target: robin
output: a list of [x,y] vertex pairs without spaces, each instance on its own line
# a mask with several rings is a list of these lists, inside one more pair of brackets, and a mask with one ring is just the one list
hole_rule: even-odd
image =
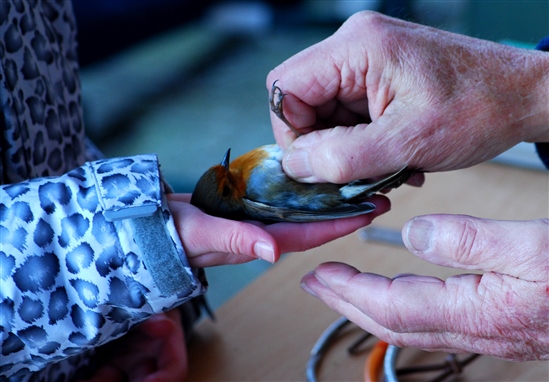
[[[236,220],[256,220],[268,223],[280,221],[305,222],[336,219],[355,216],[371,212],[375,209],[375,205],[365,199],[384,189],[398,187],[412,175],[413,171],[405,167],[388,177],[375,181],[360,180],[341,185],[326,183],[307,184],[295,181],[284,173],[281,162],[283,155],[282,149],[276,143],[253,149],[230,162],[230,148],[226,153],[221,162],[207,170],[198,181],[192,194],[191,203],[211,215]],[[282,109],[283,94],[275,81],[269,98],[272,110],[299,136],[299,132],[285,119]]]

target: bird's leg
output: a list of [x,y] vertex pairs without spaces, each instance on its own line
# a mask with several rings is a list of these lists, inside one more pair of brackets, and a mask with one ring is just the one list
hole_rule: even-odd
[[301,136],[301,133],[288,121],[284,115],[283,110],[283,99],[285,95],[282,91],[275,83],[279,80],[275,80],[272,85],[271,91],[269,95],[269,99],[270,107],[277,117],[286,124],[297,137]]

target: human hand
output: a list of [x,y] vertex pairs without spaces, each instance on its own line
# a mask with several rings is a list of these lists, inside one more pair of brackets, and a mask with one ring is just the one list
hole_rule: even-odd
[[491,158],[522,141],[549,141],[547,122],[549,118],[549,54],[510,47],[410,23],[371,12],[361,12],[349,18],[334,35],[290,58],[269,73],[266,84],[269,89],[275,80],[286,95],[283,102],[285,115],[291,124],[304,134],[298,138],[271,112],[271,119],[276,140],[286,151],[283,163],[284,170],[299,181],[343,183],[393,172],[405,165],[425,171],[442,171],[468,167]]
[[182,381],[186,379],[188,371],[187,353],[180,315],[177,308],[166,312],[154,315],[134,328],[124,336],[95,350],[98,357],[98,367],[92,378],[82,382],[102,382],[106,381],[149,382]]
[[187,255],[190,265],[194,267],[203,267],[226,264],[235,264],[250,261],[259,258],[273,263],[277,261],[282,253],[290,252],[303,251],[310,249],[351,233],[358,229],[371,223],[374,218],[390,210],[390,201],[383,196],[377,195],[368,200],[376,205],[376,210],[371,213],[351,218],[309,223],[278,223],[267,225],[253,221],[233,221],[208,215],[189,203],[191,194],[167,194],[168,204]]
[[433,277],[410,275],[398,276],[392,279],[370,273],[361,273],[353,267],[339,263],[325,263],[302,279],[303,289],[316,296],[332,308],[384,341],[402,347],[412,347],[431,351],[468,352],[485,354],[513,361],[549,360],[549,301],[547,293],[549,289],[549,220],[517,221],[503,221],[487,220],[460,215],[429,215],[411,220],[403,229],[403,235],[407,248],[417,256],[432,263],[453,268],[484,271],[484,274],[464,274],[451,277],[444,281]]

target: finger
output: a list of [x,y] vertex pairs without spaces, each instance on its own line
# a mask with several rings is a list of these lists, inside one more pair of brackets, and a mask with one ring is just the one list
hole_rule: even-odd
[[192,195],[191,193],[173,193],[169,194],[169,199],[172,200],[185,203],[190,203]]
[[[402,334],[392,338],[410,341],[427,341],[420,346],[427,349],[428,339],[434,340],[430,348],[480,349],[478,344],[484,343],[483,352],[510,359],[524,357],[531,359],[545,353],[546,343],[546,327],[546,308],[539,297],[545,295],[545,284],[527,282],[513,277],[489,273],[482,275],[461,275],[452,277],[443,282],[435,278],[419,276],[403,276],[392,280],[373,274],[361,274],[356,269],[340,264],[329,263],[319,266],[313,274],[326,289],[319,289],[309,286],[321,300],[326,292],[332,295],[325,302],[343,314],[348,311],[353,312],[346,303],[360,311],[378,326],[372,325],[374,331],[388,336],[392,333]],[[494,350],[486,349],[490,341]],[[461,339],[470,341],[461,344]],[[361,318],[355,310],[355,317]]]
[[[285,96],[283,106],[285,116],[291,124],[301,132],[308,133],[317,123],[316,108],[322,105],[324,109],[332,109],[336,106],[335,98],[339,91],[340,83],[339,62],[335,62],[335,57],[329,55],[330,38],[329,38],[300,52],[287,60],[269,73],[266,80],[266,87],[270,91],[275,80]],[[295,137],[285,124],[271,112],[271,120],[276,141],[284,149]],[[309,127],[309,130],[302,130]]]
[[[283,114],[289,124],[303,135],[307,134],[313,131],[329,128],[340,125],[350,126],[365,122],[371,122],[369,115],[367,99],[363,93],[360,93],[360,99],[346,102],[342,102],[341,95],[338,94],[337,98],[328,99],[323,104],[316,100],[312,99],[311,104],[307,103],[288,91],[284,91]],[[285,150],[296,138],[294,133],[279,116],[272,112],[270,116],[276,141]],[[324,96],[320,99],[324,100]]]
[[[404,276],[393,279],[369,273],[361,273],[354,268],[341,263],[326,263],[321,265],[313,272],[319,284],[307,284],[322,300],[327,289],[315,289],[315,285],[321,285],[328,289],[340,299],[350,304],[381,326],[393,332],[404,333],[426,332],[431,333],[443,332],[487,338],[502,338],[504,333],[511,338],[514,333],[520,336],[524,334],[524,320],[531,322],[533,326],[539,325],[542,308],[532,306],[532,298],[539,295],[541,286],[511,277],[492,273],[481,275],[472,274],[453,276],[444,281],[433,277],[419,276]],[[520,296],[531,296],[526,298]]]
[[411,186],[418,187],[424,186],[423,185],[425,181],[425,174],[423,173],[414,173],[405,183]]
[[[405,184],[407,184],[414,187],[422,187],[425,181],[425,174],[423,173],[414,173],[414,174],[410,176],[410,178],[406,180]],[[390,187],[379,191],[381,192],[379,193],[386,194],[395,188]],[[383,177],[377,177],[373,179],[380,179]]]
[[304,251],[321,245],[349,234],[364,226],[368,225],[377,217],[390,210],[390,200],[383,196],[377,195],[368,200],[375,204],[376,208],[373,212],[352,218],[340,219],[307,223],[279,223],[265,226],[265,230],[271,234],[279,244],[281,253]]
[[391,132],[381,132],[375,128],[375,122],[369,125],[363,124],[347,127],[339,126],[329,129],[322,130],[299,137],[289,145],[283,159],[283,169],[291,177],[304,182],[327,182],[341,184],[352,180],[369,178],[394,172],[406,165],[414,167],[413,163],[409,163],[405,142],[399,142],[401,138],[390,139]]
[[[400,332],[392,330],[380,324],[354,305],[340,296],[329,287],[323,280],[318,278],[315,272],[311,272],[302,278],[301,285],[302,289],[308,293],[320,299],[331,308],[347,318],[368,332],[373,334],[380,339],[391,344],[401,347],[412,347],[427,350],[443,350],[447,349],[446,345],[441,342],[440,333],[418,332]],[[363,294],[368,295],[368,293]]]
[[145,321],[140,325],[140,330],[144,333],[153,338],[165,337],[173,333],[176,328],[180,323],[169,316],[165,313],[159,313],[152,316]]
[[163,335],[166,339],[164,344],[160,350],[156,360],[158,369],[147,376],[143,381],[150,382],[175,381],[182,381],[186,379],[188,371],[187,349],[186,349],[184,333],[181,324],[179,309],[172,309],[164,314],[165,320],[170,322],[171,326],[171,330]]
[[197,208],[187,203],[181,203],[174,201],[170,198],[170,209],[172,213],[186,253],[191,266],[199,267],[239,263],[259,258],[272,262],[278,260],[280,253],[276,241],[270,234],[260,227],[251,224],[214,217],[204,213]]
[[[330,307],[344,316],[368,332],[388,343],[401,347],[411,347],[431,351],[442,351],[454,353],[466,352],[484,354],[514,361],[522,361],[539,359],[539,354],[545,354],[538,347],[543,341],[518,329],[500,328],[508,330],[495,330],[488,334],[479,330],[483,325],[481,321],[474,323],[475,330],[470,333],[464,333],[453,330],[446,330],[442,329],[431,331],[403,331],[398,328],[389,328],[384,325],[384,320],[380,320],[381,324],[369,316],[369,312],[359,308],[334,291],[324,280],[318,278],[314,271],[303,277],[301,287],[310,294],[320,299]],[[371,310],[381,314],[392,315],[402,307],[387,300],[380,302],[380,306]],[[377,290],[356,289],[355,293],[362,295],[364,299],[375,298]],[[546,330],[546,324],[538,322],[537,327],[541,334]],[[414,318],[404,315],[400,318],[404,322],[411,322]],[[392,311],[386,311],[383,305],[391,306]],[[429,315],[428,307],[423,307],[425,315]]]
[[402,231],[403,239],[408,249],[421,258],[434,264],[456,268],[498,272],[531,281],[543,281],[547,279],[547,272],[546,265],[549,260],[549,220],[545,219],[526,221],[502,221],[483,219],[462,215],[427,215],[415,218],[406,223]]
[[320,282],[312,271],[303,277],[301,287],[308,293],[322,300],[331,308],[347,318],[363,329],[390,344],[403,348],[409,347],[429,351],[442,351],[452,353],[460,353],[464,352],[490,355],[514,361],[524,361],[533,358],[529,357],[525,358],[525,348],[522,341],[502,341],[492,338],[480,338],[479,336],[445,331],[425,332],[401,332],[389,329],[374,320],[354,305],[342,298],[331,289]]
[[188,255],[190,264],[195,266],[198,260],[202,263],[212,261],[211,265],[219,265],[217,261],[224,263],[239,263],[259,258],[273,263],[278,260],[280,253],[277,243],[273,237],[262,228],[248,223],[228,220],[205,215],[188,223],[187,234],[183,234],[182,240]]
[[[284,94],[290,94],[296,97],[307,105],[314,107],[325,104],[335,98],[340,88],[341,80],[341,76],[339,68],[344,60],[343,55],[336,57],[329,52],[329,46],[334,44],[330,36],[329,38],[307,48],[291,57],[275,68],[268,75],[266,81],[266,87],[270,92],[274,82],[278,80],[277,84]],[[316,70],[310,70],[313,66]]]
[[[267,261],[273,262],[277,259],[276,255],[272,258],[269,245],[271,238],[267,235],[263,235],[267,238],[267,242],[259,242],[254,245],[254,252],[251,258],[249,253],[231,253],[211,251],[199,252],[205,248],[195,246],[191,243],[182,242],[187,252],[191,266],[201,267],[225,264],[235,264],[250,261],[257,258],[261,258]],[[184,214],[187,218],[190,216],[209,216],[200,212],[193,206],[189,205],[191,194],[172,193],[167,196],[170,203],[170,208],[180,226],[192,219],[184,219]],[[177,231],[181,232],[186,229],[179,227]],[[196,240],[202,239],[197,236]]]
[[[290,124],[302,134],[306,134],[314,130],[316,121],[315,109],[311,106],[302,101],[291,93],[284,93],[283,106],[283,114]],[[276,142],[284,149],[296,138],[294,133],[275,113],[271,111],[270,116]]]
[[[400,276],[393,280],[389,278],[369,273],[360,273],[356,268],[340,263],[331,262],[322,264],[316,268],[313,274],[318,284],[307,285],[322,299],[328,296],[329,300],[325,301],[328,305],[337,303],[336,309],[342,308],[339,299],[352,306],[378,324],[391,331],[408,333],[415,332],[428,332],[445,330],[447,325],[442,322],[445,318],[443,309],[426,310],[432,306],[438,306],[440,299],[447,303],[443,281],[432,277],[410,276]],[[314,288],[320,285],[325,287],[319,290]],[[354,312],[355,316],[360,313]]]

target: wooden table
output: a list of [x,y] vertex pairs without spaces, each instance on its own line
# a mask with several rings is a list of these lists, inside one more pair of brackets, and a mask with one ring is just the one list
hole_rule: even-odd
[[[217,312],[217,322],[205,320],[199,324],[189,349],[190,381],[305,381],[305,367],[312,347],[322,332],[339,316],[318,300],[303,292],[299,286],[301,277],[321,262],[333,260],[346,262],[362,270],[390,276],[403,272],[431,275],[443,278],[462,272],[432,265],[418,259],[402,247],[361,241],[356,233],[318,248],[297,254],[290,254],[220,308]],[[413,216],[430,213],[456,213],[496,219],[531,219],[549,216],[549,186],[547,173],[514,168],[488,163],[464,170],[447,173],[428,174],[425,186],[421,189],[405,186],[391,192],[392,211],[374,221],[374,226],[398,229]],[[484,356],[478,359],[465,371],[463,380],[490,381],[549,381],[548,363],[544,362],[512,363]],[[365,355],[353,357],[346,354],[345,349],[357,334],[352,330],[331,348],[320,367],[319,381],[362,381]],[[426,354],[413,349],[407,349],[400,358],[417,362],[425,361]]]

